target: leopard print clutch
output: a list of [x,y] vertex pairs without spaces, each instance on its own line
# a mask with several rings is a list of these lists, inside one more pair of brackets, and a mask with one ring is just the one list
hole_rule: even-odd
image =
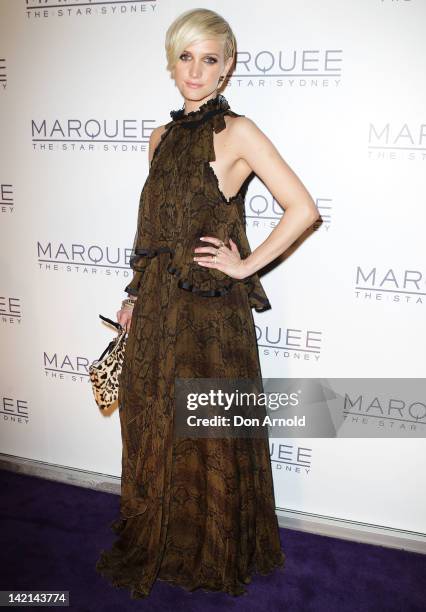
[[99,314],[100,318],[116,327],[119,333],[108,345],[100,357],[92,362],[88,369],[95,401],[100,409],[104,410],[108,408],[118,399],[119,379],[121,372],[123,359],[127,340],[126,331],[120,324]]

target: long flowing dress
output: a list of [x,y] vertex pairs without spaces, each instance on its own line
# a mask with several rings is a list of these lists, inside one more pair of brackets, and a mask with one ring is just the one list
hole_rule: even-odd
[[102,550],[95,569],[118,587],[128,587],[132,599],[147,597],[157,578],[191,591],[197,588],[242,595],[254,571],[266,574],[279,567],[284,568],[285,556],[281,549],[275,505],[268,438],[177,438],[173,430],[175,378],[213,378],[254,379],[261,374],[252,308],[259,312],[272,308],[257,274],[238,281],[216,269],[204,267],[193,261],[195,247],[207,245],[198,239],[202,236],[216,236],[228,244],[229,236],[236,242],[242,259],[251,253],[245,230],[245,199],[247,180],[235,196],[225,198],[210,162],[215,160],[213,132],[217,133],[226,128],[225,115],[241,116],[231,110],[225,96],[219,94],[186,115],[183,109],[173,110],[154,154],[149,173],[141,194],[135,238],[130,261],[134,276],[124,291],[137,296],[127,340],[119,388],[119,408],[122,442],[122,463],[120,515],[110,526],[118,537],[110,550]]

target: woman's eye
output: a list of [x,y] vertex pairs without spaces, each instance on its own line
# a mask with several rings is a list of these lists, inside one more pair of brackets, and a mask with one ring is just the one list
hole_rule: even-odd
[[[208,61],[206,62],[212,64],[217,63],[217,59],[211,56],[207,56],[205,59]],[[188,54],[184,53],[180,55],[180,59],[184,61],[188,61],[186,60],[190,57]]]

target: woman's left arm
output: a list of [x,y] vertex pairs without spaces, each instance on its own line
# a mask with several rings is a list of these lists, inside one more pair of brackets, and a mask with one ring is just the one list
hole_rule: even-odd
[[278,224],[264,241],[242,262],[246,269],[248,275],[255,273],[287,250],[302,233],[320,217],[318,210],[313,199],[299,178],[284,160],[274,145],[249,117],[240,117],[232,123],[232,141],[235,145],[237,155],[246,161],[252,170],[264,183],[274,198],[285,212]]

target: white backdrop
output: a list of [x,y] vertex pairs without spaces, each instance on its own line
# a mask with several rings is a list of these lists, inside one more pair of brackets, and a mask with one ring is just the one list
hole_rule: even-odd
[[[121,445],[118,410],[107,418],[98,411],[92,396],[87,369],[113,336],[97,314],[115,318],[131,275],[128,262],[133,239],[140,193],[148,171],[147,153],[150,130],[170,120],[169,111],[181,107],[182,100],[165,67],[164,34],[171,21],[184,10],[202,6],[218,11],[232,24],[239,46],[238,66],[225,94],[233,110],[250,117],[268,135],[314,197],[323,219],[297,249],[293,248],[262,280],[273,310],[255,314],[263,377],[424,377],[425,285],[426,82],[425,0],[350,0],[243,2],[164,1],[0,0],[1,220],[1,449],[3,453],[110,475],[121,475]],[[424,445],[422,439],[289,439],[271,440],[277,509],[312,514],[421,533],[425,531]],[[257,178],[247,193],[247,232],[253,249],[266,238],[283,211]]]

